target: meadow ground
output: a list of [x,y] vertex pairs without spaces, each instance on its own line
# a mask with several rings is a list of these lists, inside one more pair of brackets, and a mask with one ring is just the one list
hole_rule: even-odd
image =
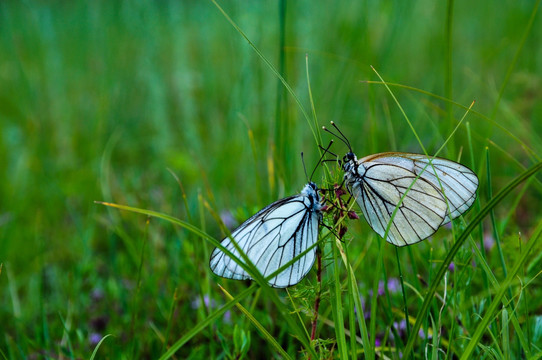
[[[301,358],[329,358],[534,359],[542,356],[542,172],[542,24],[538,1],[389,1],[285,2],[185,1],[51,1],[0,2],[0,357],[5,358]],[[208,267],[213,246],[225,236],[224,225],[231,229],[272,201],[299,192],[307,181],[300,156],[302,151],[309,173],[321,155],[317,144],[327,145],[332,136],[319,130],[331,120],[340,125],[359,157],[384,151],[425,152],[458,161],[475,170],[480,180],[477,200],[467,214],[422,243],[398,249],[379,238],[363,220],[343,220],[348,230],[340,243],[323,228],[320,246],[323,257],[322,283],[317,282],[316,269],[288,291],[215,277]],[[323,189],[341,181],[342,173],[335,162],[318,169],[313,178]],[[321,299],[314,341],[309,341],[316,297]],[[99,200],[133,207],[148,215],[95,204]],[[337,140],[331,150],[342,156],[348,148]],[[335,222],[326,214],[326,225]]]

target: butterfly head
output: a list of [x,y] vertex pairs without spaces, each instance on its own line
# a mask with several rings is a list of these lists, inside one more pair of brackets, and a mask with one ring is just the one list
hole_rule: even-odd
[[350,151],[344,156],[342,160],[342,164],[341,164],[344,171],[347,172],[351,171],[355,166],[357,161],[357,157],[354,153]]
[[310,181],[304,188],[301,193],[305,195],[306,196],[311,197],[318,198],[318,188],[317,186],[314,182]]
[[316,184],[314,182],[310,181],[301,192],[302,194],[310,199],[310,209],[314,211],[318,211],[320,210],[322,206],[320,203],[320,197],[318,193],[318,188]]

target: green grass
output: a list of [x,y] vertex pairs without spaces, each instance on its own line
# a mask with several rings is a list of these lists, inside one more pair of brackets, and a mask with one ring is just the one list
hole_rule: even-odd
[[[540,1],[478,2],[336,2],[325,6],[307,1],[274,3],[218,2],[224,13],[212,2],[165,1],[163,2],[1,2],[0,8],[0,283],[0,358],[298,358],[312,354],[311,358],[436,358],[535,359],[542,356],[542,204],[542,75]],[[252,284],[213,277],[207,265],[212,248],[226,235],[218,218],[237,224],[275,199],[299,192],[306,182],[300,155],[302,151],[309,171],[320,156],[316,141],[326,144],[331,138],[318,130],[332,119],[348,136],[358,156],[385,151],[402,151],[434,154],[446,143],[439,156],[459,161],[475,170],[481,180],[477,202],[466,216],[418,245],[397,249],[374,234],[364,220],[344,220],[348,230],[343,242],[322,236],[323,276],[320,292],[315,270],[289,291],[269,289],[261,278]],[[341,172],[330,163],[327,170],[318,170],[314,178],[322,188],[341,180]],[[321,298],[315,342],[309,342],[316,296]],[[102,200],[131,207],[130,212],[94,203]],[[331,150],[341,155],[348,149],[336,142]]]

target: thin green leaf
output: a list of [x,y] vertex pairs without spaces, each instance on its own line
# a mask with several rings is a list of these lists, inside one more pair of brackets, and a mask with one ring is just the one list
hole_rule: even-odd
[[542,162],[539,162],[527,170],[517,177],[500,191],[475,217],[459,237],[451,248],[436,274],[426,295],[422,306],[417,315],[416,321],[414,325],[406,346],[403,353],[404,357],[409,357],[413,349],[414,344],[417,339],[417,334],[427,314],[435,293],[449,265],[458,251],[470,234],[497,204],[508,194],[521,183],[532,176],[542,168]]
[[501,305],[501,301],[509,287],[515,279],[516,275],[526,262],[527,258],[542,232],[542,220],[538,225],[536,229],[513,269],[509,273],[499,290],[495,295],[483,318],[478,325],[461,358],[462,360],[470,359],[482,336],[487,329],[489,322],[492,321],[498,309]]
[[244,290],[223,306],[211,314],[204,320],[200,322],[172,345],[158,360],[163,360],[171,358],[176,352],[192,338],[196,335],[203,330],[213,322],[238,303],[243,299],[251,294],[259,288],[254,284],[248,288]]
[[[249,311],[238,302],[235,305],[249,320],[260,332],[265,340],[269,342],[271,346],[277,350],[285,359],[292,359],[289,355],[280,345],[275,339],[263,326]],[[234,298],[226,289],[219,285],[220,288],[224,293],[229,300],[234,300]]]
[[[228,256],[236,261],[261,287],[266,297],[272,301],[280,310],[283,305],[275,290],[271,288],[256,267],[253,265],[244,252],[238,249],[244,260],[243,262],[235,256],[218,241],[211,236],[192,225],[186,222],[166,214],[150,210],[142,209],[121,205],[110,203],[96,201],[96,203],[125,210],[143,214],[154,217],[160,218],[182,227],[190,231],[201,238],[210,242],[221,250]],[[309,353],[316,358],[316,353],[314,349],[311,345],[310,340],[305,336],[303,331],[297,323],[295,318],[287,312],[282,311],[281,313],[290,327],[290,331],[295,334]],[[315,246],[317,246],[318,242],[313,246],[303,252],[272,274],[266,278],[271,279],[307,253]]]
[[[342,251],[339,245],[333,247],[333,253],[334,285],[331,298],[333,315],[335,327],[336,338],[338,345],[340,359],[348,359],[348,353],[344,328],[344,321],[342,301],[342,297],[341,282],[339,268],[339,257],[336,253]],[[335,239],[335,243],[340,243],[340,239]]]
[[255,52],[260,57],[273,73],[282,83],[294,99],[303,115],[303,116],[307,121],[315,139],[318,144],[318,140],[317,129],[313,128],[310,117],[299,99],[291,87],[284,78],[275,67],[263,54],[254,44],[235,22],[231,18],[215,0],[211,0],[213,3],[226,19],[235,29],[248,43]]
[[96,355],[98,350],[106,338],[107,338],[114,335],[111,334],[107,334],[100,340],[94,349],[92,354],[90,358],[90,360],[92,360],[94,359]]

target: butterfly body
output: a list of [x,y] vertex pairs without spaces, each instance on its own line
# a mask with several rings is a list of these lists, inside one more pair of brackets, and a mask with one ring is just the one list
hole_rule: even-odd
[[375,232],[384,237],[388,228],[387,241],[398,246],[410,245],[425,239],[437,231],[439,227],[467,211],[474,201],[478,182],[477,176],[468,168],[450,160],[409,153],[390,152],[371,155],[358,159],[352,151],[344,156],[342,166],[345,173],[344,177],[346,186],[359,205],[366,219]]
[[[243,263],[246,263],[231,239],[233,239],[264,277],[271,275],[287,263],[316,243],[318,238],[318,230],[321,219],[321,205],[317,187],[313,182],[309,182],[299,194],[278,200],[259,211],[234,230],[230,236],[222,240],[221,244]],[[311,269],[315,259],[316,246],[287,268],[268,281],[271,286],[281,288],[296,284],[303,279]],[[211,254],[210,267],[215,274],[227,278],[242,280],[253,278],[238,263],[218,248]]]

